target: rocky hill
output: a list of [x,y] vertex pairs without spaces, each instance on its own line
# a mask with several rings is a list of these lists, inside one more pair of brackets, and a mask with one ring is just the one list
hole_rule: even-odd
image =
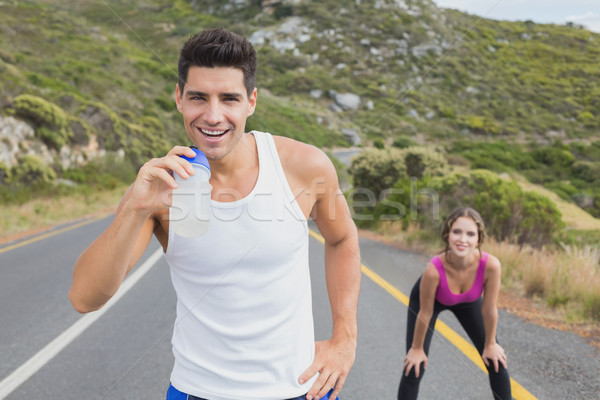
[[1,0],[0,11],[0,183],[23,174],[16,169],[26,156],[38,158],[58,176],[73,177],[72,169],[108,154],[135,167],[151,156],[162,154],[172,145],[187,142],[173,100],[178,50],[186,37],[206,27],[224,26],[248,36],[259,53],[259,107],[247,126],[304,140],[326,148],[353,144],[368,145],[375,139],[389,143],[402,136],[423,143],[469,140],[504,140],[522,143],[595,139],[600,128],[600,35],[578,27],[488,20],[454,11],[439,9],[430,0],[347,0],[325,1],[293,0],[159,0],[109,1]]

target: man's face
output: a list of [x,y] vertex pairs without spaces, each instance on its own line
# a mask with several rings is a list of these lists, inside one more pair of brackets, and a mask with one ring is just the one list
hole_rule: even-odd
[[243,72],[239,69],[228,67],[190,67],[187,80],[182,93],[177,85],[176,92],[177,109],[183,114],[185,130],[192,143],[205,153],[209,160],[219,161],[235,150],[245,131],[246,119],[253,114],[256,103],[256,88],[249,98],[243,80]]

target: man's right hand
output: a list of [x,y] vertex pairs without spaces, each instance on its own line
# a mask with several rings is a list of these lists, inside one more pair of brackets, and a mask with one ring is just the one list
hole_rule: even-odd
[[197,154],[189,147],[183,146],[174,146],[165,157],[152,159],[144,164],[140,169],[131,190],[129,198],[130,204],[134,211],[149,216],[158,210],[170,207],[172,202],[172,191],[177,187],[172,173],[175,172],[180,176],[185,179],[194,173],[194,169],[188,161],[178,156],[182,155],[192,158]]

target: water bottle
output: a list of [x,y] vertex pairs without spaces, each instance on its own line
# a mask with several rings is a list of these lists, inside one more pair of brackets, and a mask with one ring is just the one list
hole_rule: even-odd
[[208,231],[211,211],[211,185],[209,184],[210,172],[210,167],[207,159],[203,152],[193,146],[192,148],[197,155],[193,158],[179,156],[190,162],[196,173],[190,176],[186,179],[181,178],[178,174],[174,172],[174,177],[178,187],[173,190],[172,199],[172,204],[170,212],[170,229],[174,229],[175,233],[183,237],[189,238],[201,236]]

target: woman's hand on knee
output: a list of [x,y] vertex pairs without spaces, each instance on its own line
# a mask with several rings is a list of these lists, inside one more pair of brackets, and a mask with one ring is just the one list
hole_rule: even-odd
[[482,354],[482,358],[486,366],[490,369],[490,360],[494,367],[494,371],[498,372],[500,363],[506,370],[507,366],[507,358],[504,350],[501,346],[496,343],[490,345],[486,345],[484,349]]
[[418,379],[420,372],[420,364],[423,363],[423,368],[426,369],[427,365],[428,358],[423,349],[416,349],[411,347],[408,352],[404,361],[404,367],[405,375],[408,376],[412,368],[414,368],[415,375]]

